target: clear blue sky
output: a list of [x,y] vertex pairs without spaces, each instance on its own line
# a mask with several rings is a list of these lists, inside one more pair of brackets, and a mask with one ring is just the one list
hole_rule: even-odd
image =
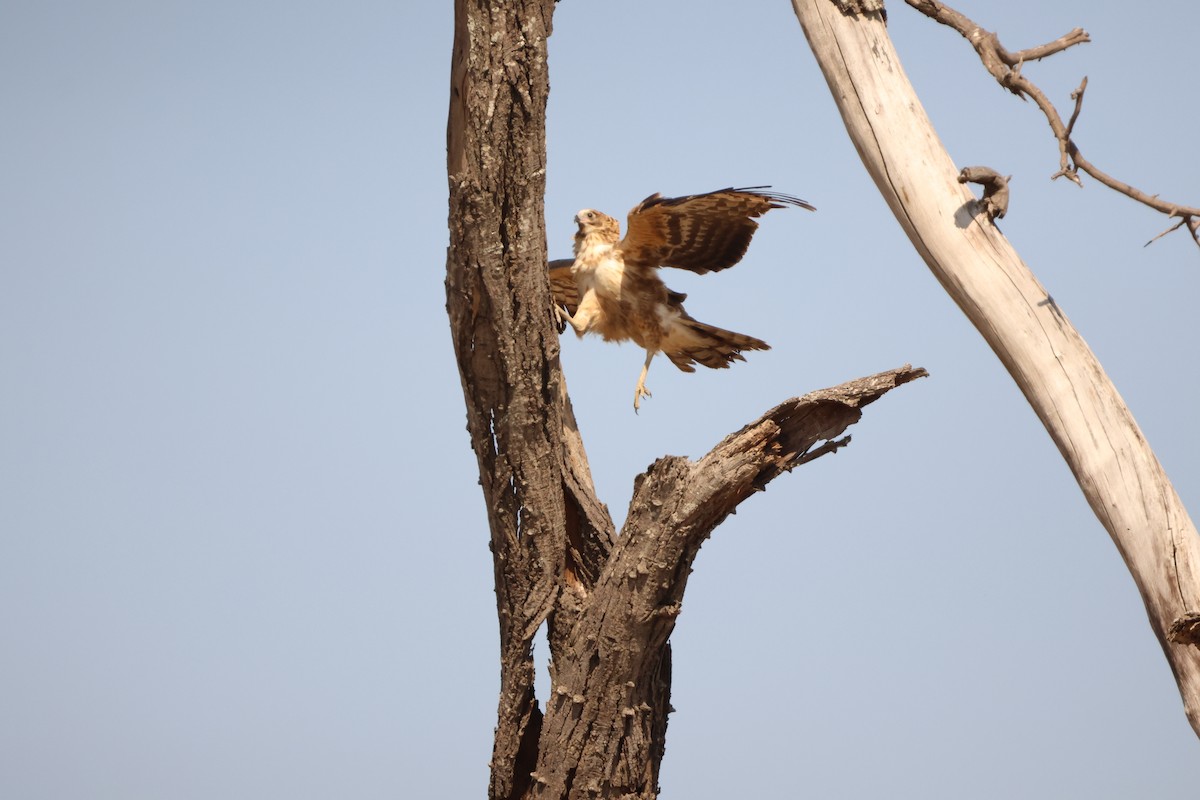
[[[498,688],[496,630],[485,517],[444,310],[446,191],[444,137],[453,11],[449,2],[8,2],[0,11],[0,796],[17,800],[153,800],[483,797]],[[642,354],[595,340],[564,341],[564,367],[602,497],[621,522],[634,476],[661,454],[701,455],[723,436],[785,398],[911,361],[933,374],[870,407],[849,448],[781,478],[721,527],[700,555],[675,637],[675,697],[662,780],[664,798],[1195,798],[1200,752],[1132,581],[1045,433],[1001,366],[919,261],[863,171],[787,2],[562,1],[554,18],[546,211],[552,257],[568,255],[575,210],[594,206],[620,217],[641,197],[765,183],[814,202],[819,212],[773,211],[742,266],[717,276],[667,275],[697,318],[763,338],[775,348],[729,370],[688,375],[656,362],[641,415],[628,407]],[[890,27],[905,64],[956,163],[989,165],[1015,178],[1005,232],[1100,356],[1193,513],[1200,509],[1197,352],[1200,251],[1181,235],[1141,248],[1167,221],[1094,184],[1050,183],[1058,153],[1040,114],[994,85],[962,38],[893,1]],[[1114,3],[960,3],[1015,50],[1084,26],[1095,42],[1025,69],[1063,108],[1084,74],[1091,78],[1077,141],[1094,162],[1163,197],[1200,205],[1194,70],[1200,6],[1169,0],[1143,14]]]

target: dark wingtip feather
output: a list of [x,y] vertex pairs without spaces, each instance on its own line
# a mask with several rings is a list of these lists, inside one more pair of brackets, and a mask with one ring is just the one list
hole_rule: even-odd
[[771,208],[783,208],[786,204],[814,211],[816,207],[801,198],[785,194],[766,191],[772,188],[768,185],[736,188],[730,187],[695,195],[685,195],[667,198],[657,193],[646,198],[636,207],[635,211],[658,205],[675,206],[697,198],[726,193],[736,192],[756,195],[772,201]]
[[786,204],[812,211],[816,210],[815,206],[804,200],[791,195],[767,191],[771,188],[769,185],[761,186],[745,187],[726,190],[758,195],[772,201],[772,208],[783,208]]
[[650,195],[640,202],[630,213],[634,213],[660,204],[670,204],[671,198],[665,198],[659,193],[655,193]]

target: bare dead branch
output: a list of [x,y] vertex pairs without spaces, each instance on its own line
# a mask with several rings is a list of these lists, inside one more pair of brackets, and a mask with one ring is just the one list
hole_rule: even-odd
[[1071,93],[1071,99],[1075,101],[1074,109],[1066,127],[1066,135],[1069,139],[1081,111],[1083,97],[1085,92],[1088,80],[1087,76],[1084,76],[1079,87]]
[[851,17],[837,12],[826,0],[792,0],[796,13],[856,150],[889,207],[932,273],[992,348],[1050,434],[1103,527],[1110,534],[1137,585],[1151,626],[1171,667],[1190,723],[1200,735],[1200,647],[1173,641],[1167,633],[1181,617],[1200,614],[1200,537],[1185,507],[1125,403],[1090,348],[995,225],[957,225],[960,208],[975,199],[958,181],[958,173],[901,67],[900,58],[882,22],[867,16]]
[[676,456],[662,457],[636,479],[628,518],[597,581],[562,644],[574,657],[550,662],[552,686],[541,731],[542,743],[533,777],[540,796],[656,797],[656,748],[661,748],[665,732],[670,663],[668,639],[679,616],[691,566],[705,539],[740,503],[791,467],[836,450],[844,430],[861,418],[862,408],[898,386],[927,375],[926,370],[907,366],[787,400],[740,430],[728,435],[698,462]]
[[979,166],[965,168],[959,172],[958,183],[975,183],[984,186],[983,196],[980,203],[990,219],[994,220],[1003,217],[1007,211],[1009,199],[1008,181],[1012,178],[1003,176],[991,168]]
[[1185,216],[1178,222],[1157,235],[1145,243],[1144,247],[1148,246],[1159,239],[1180,228],[1186,226],[1195,243],[1200,247],[1200,234],[1197,233],[1200,228],[1200,218],[1189,216]]
[[1184,218],[1160,233],[1145,243],[1144,247],[1148,246],[1154,242],[1185,225],[1187,218]]
[[[1076,106],[1068,124],[1064,124],[1056,108],[1039,88],[1022,74],[1021,67],[1026,61],[1037,60],[1090,40],[1086,32],[1078,28],[1048,44],[1011,53],[1002,46],[996,34],[985,29],[961,13],[935,0],[905,0],[908,4],[928,17],[957,31],[973,45],[984,66],[1000,85],[1024,99],[1032,99],[1044,114],[1056,139],[1060,153],[1060,168],[1050,179],[1065,177],[1078,185],[1082,185],[1077,172],[1082,171],[1109,188],[1170,217],[1181,217],[1198,243],[1195,220],[1200,217],[1200,209],[1164,201],[1113,177],[1084,158],[1071,136],[1080,113],[1087,79],[1071,94]],[[1171,232],[1180,226],[1176,226],[1163,233]],[[1162,237],[1162,233],[1149,242]]]
[[1090,42],[1090,38],[1086,31],[1080,28],[1076,28],[1052,42],[1040,46],[1019,51],[1015,54],[1011,54],[1001,48],[1001,55],[1010,66],[1016,66],[1026,62],[1039,60],[1067,49],[1072,46]]

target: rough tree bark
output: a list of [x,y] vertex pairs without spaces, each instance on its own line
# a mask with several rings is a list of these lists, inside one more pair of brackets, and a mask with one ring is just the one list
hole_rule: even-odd
[[861,409],[895,387],[925,375],[924,370],[907,366],[788,400],[726,438],[698,461],[672,456],[661,458],[636,480],[627,520],[596,582],[580,595],[580,611],[551,670],[552,693],[546,712],[533,797],[657,797],[657,774],[664,750],[670,687],[670,655],[667,641],[679,615],[691,565],[708,535],[742,502],[784,472],[849,444],[845,429],[861,417]]
[[[925,372],[909,366],[788,401],[724,440],[700,461],[663,457],[639,478],[621,537],[596,495],[561,373],[547,277],[543,202],[545,171],[546,41],[551,29],[554,0],[457,0],[447,144],[450,244],[447,261],[447,308],[490,527],[500,633],[501,683],[489,789],[491,798],[655,798],[665,740],[670,688],[670,634],[678,615],[690,566],[705,538],[738,504],[780,474],[848,443],[843,430],[859,418],[863,406]],[[543,717],[535,696],[532,641],[543,622],[547,625],[551,659],[551,694]]]
[[548,323],[546,305],[528,301],[548,292],[545,265],[545,233],[542,209],[545,177],[546,40],[551,28],[554,0],[456,0],[447,149],[450,241],[446,284],[448,313],[467,406],[468,429],[477,460],[490,525],[501,645],[501,686],[489,796],[500,798],[526,796],[542,719],[534,693],[533,639],[559,593],[566,558],[562,532],[566,523],[561,452],[562,416],[556,367],[557,337]]
[[829,85],[855,147],[897,219],[932,272],[1001,359],[1054,440],[1093,509],[1127,563],[1145,603],[1150,622],[1175,675],[1190,723],[1200,734],[1200,650],[1196,636],[1200,611],[1200,538],[1183,505],[1119,394],[1082,338],[958,178],[959,172],[946,152],[905,75],[887,32],[881,0],[792,0],[800,23]]

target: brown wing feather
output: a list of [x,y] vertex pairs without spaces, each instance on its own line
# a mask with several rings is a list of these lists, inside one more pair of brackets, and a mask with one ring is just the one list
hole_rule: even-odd
[[681,316],[662,343],[662,351],[681,371],[694,372],[696,363],[715,369],[727,368],[735,361],[745,361],[741,351],[772,349],[767,343],[754,337],[719,328],[697,321],[680,308]]
[[646,268],[665,266],[685,269],[701,274],[731,267],[743,257],[758,225],[755,219],[770,210],[788,205],[815,210],[811,204],[792,196],[764,191],[767,187],[750,187],[741,189],[730,188],[712,192],[675,198],[664,198],[657,194],[648,197],[629,212],[626,237],[618,245],[627,263]]
[[578,289],[571,268],[574,262],[572,258],[549,261],[549,282],[553,300],[556,305],[564,306],[569,314],[575,315],[579,301]]

